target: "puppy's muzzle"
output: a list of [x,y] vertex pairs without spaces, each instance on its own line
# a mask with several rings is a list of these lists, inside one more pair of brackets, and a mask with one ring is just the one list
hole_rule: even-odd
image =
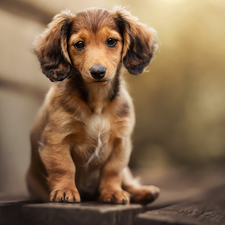
[[95,65],[94,64],[90,70],[91,76],[95,79],[101,79],[105,76],[106,72],[106,67],[98,64]]

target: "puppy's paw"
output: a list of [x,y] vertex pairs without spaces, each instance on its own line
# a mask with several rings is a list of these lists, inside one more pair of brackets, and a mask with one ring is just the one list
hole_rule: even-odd
[[131,201],[137,203],[146,204],[154,201],[158,197],[160,193],[160,189],[158,187],[154,186],[150,185],[152,186],[143,186],[136,191],[131,197]]
[[102,202],[109,203],[125,204],[129,204],[130,200],[130,196],[128,192],[121,190],[103,189],[101,192],[100,196],[99,196],[98,200]]
[[50,194],[50,201],[53,202],[67,202],[71,203],[76,202],[80,202],[80,196],[78,190],[74,187],[72,188],[68,188],[54,189]]

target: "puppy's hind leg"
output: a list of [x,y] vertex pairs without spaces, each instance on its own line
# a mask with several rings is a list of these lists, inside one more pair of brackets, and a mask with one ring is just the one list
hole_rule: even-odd
[[129,193],[130,193],[131,197],[131,202],[139,203],[144,204],[148,203],[153,201],[159,196],[160,190],[159,188],[152,185],[148,186],[146,186],[139,184],[138,180],[133,178],[133,177],[129,168],[127,166],[123,171],[122,184],[122,188]]

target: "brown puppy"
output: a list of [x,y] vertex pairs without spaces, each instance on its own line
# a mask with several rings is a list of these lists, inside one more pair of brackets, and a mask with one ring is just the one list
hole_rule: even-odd
[[129,203],[131,197],[132,202],[146,203],[152,201],[159,195],[159,188],[152,186],[141,186],[132,176],[128,168],[128,164],[132,146],[130,137],[135,123],[133,105],[121,73],[123,64],[131,74],[136,75],[142,73],[144,69],[150,62],[156,46],[156,38],[155,31],[142,24],[123,8],[117,7],[111,11],[103,9],[92,8],[74,15],[67,11],[57,14],[47,29],[37,40],[35,50],[40,62],[43,72],[50,80],[54,82],[38,115],[31,133],[32,154],[31,163],[27,177],[28,187],[35,200],[63,202],[78,202],[82,199],[98,196],[99,201],[117,203]]

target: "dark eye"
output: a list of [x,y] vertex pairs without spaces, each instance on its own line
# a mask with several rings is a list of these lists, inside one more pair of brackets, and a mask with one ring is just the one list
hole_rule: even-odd
[[106,45],[109,47],[113,47],[117,44],[117,40],[113,38],[109,38],[106,42]]
[[85,46],[83,41],[78,41],[78,42],[74,44],[74,46],[78,51],[79,49],[79,51],[84,49],[84,45]]

